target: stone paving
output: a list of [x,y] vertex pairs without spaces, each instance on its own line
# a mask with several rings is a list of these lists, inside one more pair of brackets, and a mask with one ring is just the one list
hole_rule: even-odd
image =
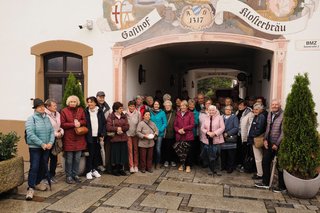
[[[33,201],[25,201],[25,196],[27,185],[26,181],[15,193],[0,194],[0,212],[38,212],[42,213],[47,212],[61,212],[128,213],[146,212],[161,213],[184,213],[188,212],[209,213],[247,212],[290,213],[311,213],[320,212],[320,194],[315,198],[307,200],[298,199],[286,194],[273,193],[272,191],[254,188],[254,182],[251,178],[251,174],[241,173],[236,171],[231,174],[223,172],[221,176],[208,176],[206,169],[196,167],[192,168],[192,172],[188,173],[177,171],[177,168],[169,168],[156,170],[152,173],[138,173],[128,176],[115,176],[103,174],[101,178],[96,178],[92,180],[87,180],[83,177],[82,183],[70,185],[64,182],[65,178],[60,165],[57,175],[58,183],[52,184],[52,190],[44,192],[36,191]],[[26,172],[28,169],[28,164],[26,163]]]

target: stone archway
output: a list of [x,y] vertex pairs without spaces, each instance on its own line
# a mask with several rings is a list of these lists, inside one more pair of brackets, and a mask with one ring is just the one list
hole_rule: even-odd
[[283,38],[272,40],[244,35],[223,33],[203,32],[193,32],[185,34],[174,34],[156,37],[133,44],[126,47],[122,46],[116,46],[112,48],[113,53],[114,85],[114,94],[115,100],[126,102],[126,81],[127,77],[126,58],[131,55],[136,54],[144,50],[166,45],[173,44],[191,42],[200,42],[204,41],[209,42],[218,42],[231,43],[239,45],[261,49],[268,50],[274,53],[273,55],[271,69],[271,89],[269,99],[278,99],[283,101],[283,90],[284,86],[283,81],[285,74],[285,60],[288,40]]

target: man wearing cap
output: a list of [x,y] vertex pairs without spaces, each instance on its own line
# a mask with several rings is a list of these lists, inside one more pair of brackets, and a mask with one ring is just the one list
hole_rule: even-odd
[[[98,168],[101,172],[104,172],[106,169],[104,166],[107,166],[107,172],[111,172],[110,157],[110,148],[111,150],[110,144],[108,140],[110,140],[110,138],[106,137],[104,137],[104,144],[100,143],[102,151],[101,158],[98,158],[99,165]],[[110,106],[106,103],[105,98],[105,93],[102,91],[98,91],[96,95],[96,96],[98,103],[98,107],[103,111],[106,121],[110,113]],[[105,163],[103,167],[103,161],[105,161]]]
[[44,103],[41,99],[35,98],[33,104],[34,114],[28,118],[25,125],[26,133],[26,141],[29,147],[30,159],[30,168],[28,176],[28,188],[26,196],[26,200],[32,200],[33,198],[34,190],[38,190],[43,191],[47,190],[46,186],[39,182],[46,176],[48,172],[48,168],[47,168],[50,149],[51,149],[55,139],[54,130],[51,124],[50,120],[47,116],[45,112],[45,108]]

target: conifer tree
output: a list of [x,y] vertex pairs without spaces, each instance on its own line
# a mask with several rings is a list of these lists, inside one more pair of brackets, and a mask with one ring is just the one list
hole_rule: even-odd
[[294,176],[304,179],[310,179],[315,177],[316,173],[316,169],[320,164],[320,142],[317,130],[317,122],[315,110],[314,111],[315,105],[309,86],[310,82],[307,73],[303,75],[298,74],[295,78],[295,82],[292,86],[291,92],[288,95],[284,114],[283,129],[284,135],[279,152],[279,162],[281,167],[285,169]]
[[63,109],[65,106],[66,108],[66,101],[69,96],[74,95],[78,97],[80,101],[80,106],[84,108],[85,108],[85,104],[84,97],[80,81],[76,79],[76,78],[73,73],[69,73],[65,87],[62,104]]

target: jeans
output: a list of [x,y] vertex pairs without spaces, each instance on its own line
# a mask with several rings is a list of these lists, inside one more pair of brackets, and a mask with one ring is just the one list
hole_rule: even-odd
[[73,177],[78,176],[79,171],[79,167],[81,155],[82,151],[65,151],[65,171],[66,177]]
[[155,143],[155,156],[154,160],[155,164],[159,164],[161,161],[161,149],[163,137],[158,137],[157,141]]
[[29,187],[34,189],[36,185],[40,183],[40,182],[45,176],[48,171],[48,161],[50,150],[44,150],[41,148],[29,148],[30,158],[30,168],[28,176],[28,185]]

